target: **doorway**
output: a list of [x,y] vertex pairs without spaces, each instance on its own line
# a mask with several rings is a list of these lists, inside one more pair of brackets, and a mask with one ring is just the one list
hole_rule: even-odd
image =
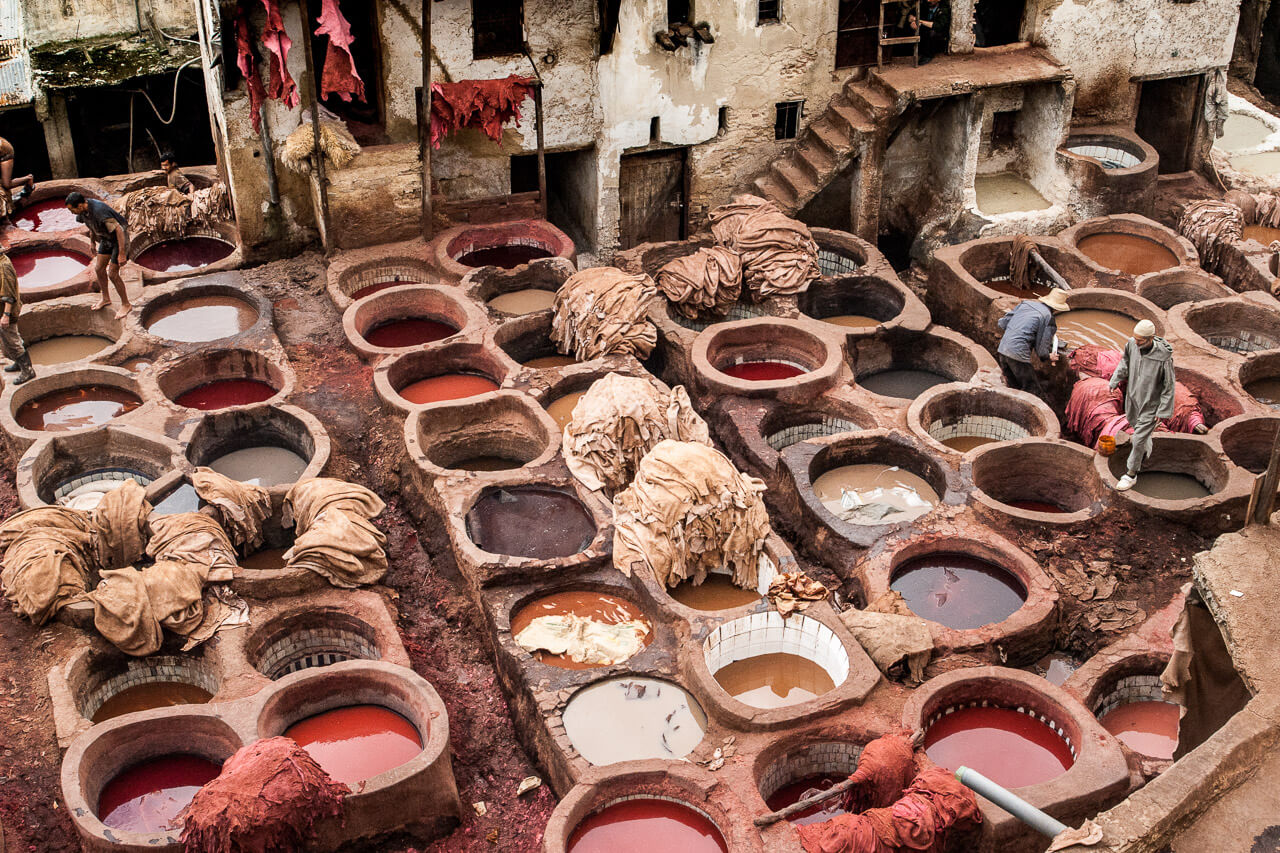
[[[597,208],[597,159],[595,147],[545,153],[547,185],[547,219],[570,236],[580,251],[593,251]],[[538,187],[537,154],[524,154],[511,157],[511,190],[512,194],[537,193]]]
[[[324,107],[339,116],[345,123],[355,139],[363,146],[385,144],[390,141],[386,134],[381,100],[380,49],[377,19],[377,4],[366,0],[339,0],[339,9],[350,25],[352,41],[349,47],[356,71],[364,84],[364,100],[345,101],[335,94],[321,100]],[[316,70],[317,96],[324,73],[328,50],[328,36],[312,35],[312,49]],[[316,22],[323,6],[321,0],[308,0],[309,22]]]
[[1015,43],[1021,41],[1021,31],[1025,10],[1025,0],[979,0],[975,14],[975,46],[980,47],[992,47]]
[[621,215],[620,220],[620,247],[624,250],[644,243],[683,240],[687,232],[687,148],[673,148],[627,154],[621,157],[620,186]]
[[[856,67],[876,64],[878,57],[880,14],[880,0],[839,0],[836,57],[836,68]],[[897,25],[899,4],[891,4],[885,8],[886,28],[893,30]],[[897,35],[891,31],[886,35]]]
[[1135,124],[1135,132],[1156,149],[1159,155],[1159,173],[1164,174],[1188,171],[1203,98],[1204,79],[1203,74],[1141,81],[1138,112]]

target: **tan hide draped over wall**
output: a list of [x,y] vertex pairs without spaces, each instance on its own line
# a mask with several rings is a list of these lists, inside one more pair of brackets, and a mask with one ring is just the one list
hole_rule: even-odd
[[818,248],[807,226],[797,220],[789,218],[770,202],[755,196],[739,194],[731,203],[715,209],[710,214],[712,232],[717,243],[732,249],[741,256],[745,284],[756,298],[801,293],[822,274],[817,262]]
[[681,385],[666,392],[649,379],[610,373],[594,383],[575,406],[572,418],[563,434],[563,451],[568,466],[576,478],[591,490],[604,490],[611,496],[630,482],[642,458],[663,439],[710,444],[707,425],[693,409],[686,391]]
[[285,555],[289,568],[305,568],[322,575],[334,586],[349,588],[378,582],[386,574],[388,564],[385,549],[385,535],[370,522],[385,509],[385,504],[376,494],[363,487],[336,479],[316,478],[296,483],[284,500],[284,524],[297,526],[294,544]]
[[630,574],[635,564],[647,565],[661,584],[672,587],[687,579],[699,585],[711,570],[729,569],[737,586],[755,590],[766,539],[770,532],[769,521],[761,496],[766,487],[763,481],[741,474],[725,456],[705,444],[663,440],[642,459],[632,484],[614,498],[615,529],[613,562],[625,574]]
[[1240,208],[1231,203],[1215,200],[1200,200],[1187,205],[1179,222],[1178,229],[1181,234],[1192,242],[1200,255],[1201,263],[1206,270],[1217,271],[1221,265],[1223,247],[1228,244],[1240,242],[1243,237],[1244,217]]
[[231,479],[220,474],[207,467],[199,467],[192,476],[192,483],[199,497],[218,510],[223,527],[233,544],[241,548],[241,553],[248,554],[258,549],[263,542],[262,525],[271,512],[271,504],[269,492],[260,486]]
[[723,246],[712,246],[672,260],[660,269],[655,277],[657,285],[678,313],[689,319],[697,319],[701,316],[723,316],[741,297],[743,274],[741,258],[734,250]]
[[89,512],[50,506],[32,509],[17,514],[0,525],[0,547],[4,548],[3,568],[0,575],[6,597],[17,611],[38,626],[46,623],[64,606],[84,594],[90,571],[96,568],[97,531]]
[[632,275],[612,267],[597,267],[583,270],[569,277],[557,292],[552,323],[551,339],[562,352],[583,361],[613,354],[632,355],[639,359],[647,358],[657,341],[657,330],[647,317],[658,298],[657,285],[645,274]]

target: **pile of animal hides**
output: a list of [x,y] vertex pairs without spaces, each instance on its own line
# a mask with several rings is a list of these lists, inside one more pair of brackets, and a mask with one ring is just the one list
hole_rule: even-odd
[[561,352],[583,361],[614,354],[631,355],[641,360],[648,356],[657,342],[657,329],[649,319],[649,312],[659,295],[652,279],[645,274],[632,275],[612,267],[597,267],[582,270],[569,277],[557,291],[550,337]]

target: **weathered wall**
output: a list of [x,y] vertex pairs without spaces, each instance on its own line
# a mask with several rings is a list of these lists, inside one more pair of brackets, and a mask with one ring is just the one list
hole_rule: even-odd
[[149,22],[182,36],[195,29],[196,7],[192,0],[138,0],[137,9],[133,0],[24,0],[23,4],[27,40],[29,45],[123,33],[132,33],[138,30],[138,11],[142,16],[142,27],[149,27]]

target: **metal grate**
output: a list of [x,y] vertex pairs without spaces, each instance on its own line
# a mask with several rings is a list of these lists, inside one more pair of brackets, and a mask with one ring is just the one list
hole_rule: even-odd
[[824,277],[836,277],[853,273],[859,269],[860,265],[856,259],[832,250],[820,248],[818,254],[818,264],[820,271]]

